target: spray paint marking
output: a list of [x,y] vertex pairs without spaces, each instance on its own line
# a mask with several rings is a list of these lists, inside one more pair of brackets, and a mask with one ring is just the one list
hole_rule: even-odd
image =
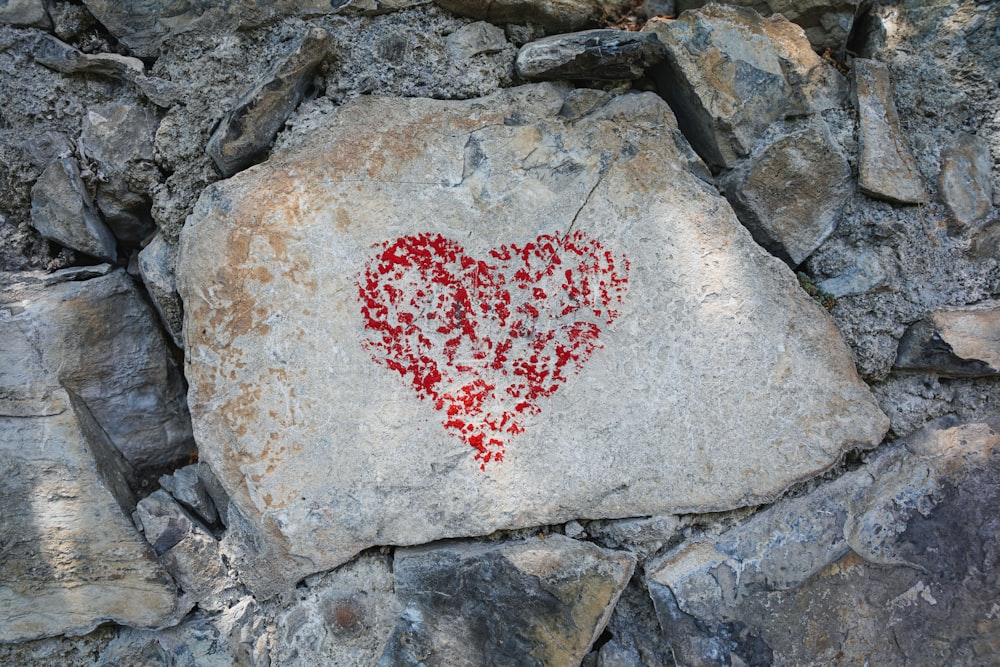
[[457,242],[429,233],[406,236],[374,246],[376,251],[359,274],[357,285],[367,337],[361,342],[375,362],[396,372],[443,415],[444,428],[475,449],[482,471],[489,463],[502,461],[507,439],[524,431],[524,418],[540,413],[539,400],[553,395],[572,373],[578,373],[600,343],[601,328],[616,320],[628,286],[629,262],[580,230],[566,236],[544,235],[523,245],[503,245],[490,251],[486,259],[471,258]]

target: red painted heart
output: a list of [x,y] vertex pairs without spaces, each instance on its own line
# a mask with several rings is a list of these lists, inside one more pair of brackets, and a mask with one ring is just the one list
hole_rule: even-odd
[[477,450],[480,467],[503,458],[506,437],[524,432],[524,418],[540,413],[539,400],[552,395],[571,373],[579,372],[599,344],[600,328],[615,321],[627,289],[628,260],[616,255],[582,231],[566,235],[544,235],[521,246],[511,244],[490,250],[486,260],[469,257],[458,243],[432,233],[406,236],[374,246],[378,252],[368,260],[357,281],[367,335],[362,344],[376,362],[397,372],[444,415],[443,426]]

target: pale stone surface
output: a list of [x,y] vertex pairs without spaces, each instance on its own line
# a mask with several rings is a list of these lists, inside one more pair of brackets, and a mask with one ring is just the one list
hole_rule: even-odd
[[31,224],[43,236],[65,246],[101,260],[114,262],[117,257],[116,240],[96,210],[92,199],[82,179],[79,164],[75,158],[67,157],[55,160],[44,171],[32,188]]
[[603,15],[613,15],[627,11],[632,0],[493,0],[485,3],[480,0],[435,0],[436,3],[445,9],[460,15],[488,21],[492,23],[534,23],[554,32],[576,30]]
[[884,64],[874,60],[858,58],[852,61],[853,84],[859,121],[858,136],[860,154],[859,161],[859,186],[862,192],[872,197],[898,203],[920,203],[927,199],[921,180],[919,169],[900,127],[898,114],[896,110],[892,85],[888,69]]
[[[189,397],[201,454],[231,495],[230,521],[261,547],[234,555],[244,579],[261,594],[274,593],[303,575],[342,563],[370,544],[409,544],[570,520],[718,510],[768,500],[792,483],[828,467],[848,448],[874,446],[887,426],[826,313],[800,290],[790,271],[756,245],[721,198],[685,169],[689,157],[675,146],[676,127],[666,104],[648,92],[614,98],[570,122],[560,116],[568,89],[539,83],[470,102],[362,98],[339,109],[306,143],[207,190],[183,232],[178,276],[184,304]],[[394,272],[392,255],[439,263],[425,274]],[[463,288],[446,271],[459,271],[459,243],[477,272]],[[515,272],[518,262],[540,261],[533,276]],[[412,324],[404,329],[390,322],[389,306]],[[506,302],[519,320],[504,327]],[[420,296],[441,296],[421,311]],[[500,355],[490,352],[486,336],[495,337]]]
[[45,7],[45,0],[6,0],[0,7],[0,24],[4,23],[21,27],[27,26],[47,29],[51,27],[51,23]]
[[457,543],[399,550],[394,561],[395,590],[405,607],[378,663],[379,667],[417,666],[426,664],[503,666],[554,665],[576,666],[601,633],[615,604],[632,575],[636,562],[633,556],[554,534],[544,539],[536,538],[504,544]]
[[678,123],[698,153],[714,168],[732,168],[740,158],[748,156],[756,143],[774,121],[790,116],[802,116],[839,106],[846,99],[847,83],[837,71],[813,52],[801,29],[780,15],[764,18],[751,9],[718,5],[709,5],[701,9],[686,12],[677,20],[654,18],[643,29],[657,35],[668,51],[666,59],[651,69],[659,91],[677,115]]
[[974,135],[962,134],[942,153],[938,184],[941,196],[958,225],[964,227],[972,226],[981,221],[988,215],[991,209],[993,196],[992,159],[988,142],[984,138]]
[[623,80],[636,79],[644,75],[647,68],[664,57],[665,49],[654,34],[608,29],[598,29],[552,36],[525,44],[519,51],[516,62],[517,72],[527,79],[550,79]]
[[895,365],[897,369],[929,371],[952,377],[969,377],[992,376],[1000,373],[1000,302],[990,301],[967,307],[938,309],[909,327],[900,341]]
[[907,445],[890,448],[865,466],[803,496],[780,502],[713,540],[689,540],[646,568],[649,590],[678,665],[757,664],[984,664],[991,661],[1000,642],[1000,623],[996,622],[998,521],[993,510],[1000,494],[1000,437],[997,423],[955,424],[945,420],[907,439]]

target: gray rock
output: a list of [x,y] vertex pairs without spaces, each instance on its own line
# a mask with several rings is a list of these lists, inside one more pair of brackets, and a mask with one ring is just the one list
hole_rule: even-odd
[[995,424],[977,423],[956,426],[941,423],[909,439],[907,447],[892,447],[865,466],[807,494],[778,503],[712,541],[690,540],[647,567],[647,584],[677,664],[855,664],[979,664],[991,662],[1000,633],[995,623],[982,622],[993,614],[999,589],[997,574],[997,519],[991,509],[1000,498],[1000,437]]
[[911,325],[900,340],[895,366],[899,370],[927,371],[951,377],[980,377],[997,375],[1000,371],[1000,303],[993,301],[967,307],[939,309]]
[[155,307],[166,330],[177,347],[183,348],[182,328],[183,324],[183,306],[176,289],[175,272],[176,248],[164,240],[163,234],[157,234],[153,239],[138,255],[138,265],[140,274]]
[[511,23],[531,23],[536,24],[552,32],[562,32],[580,29],[601,16],[614,15],[624,13],[633,5],[632,0],[495,0],[485,3],[475,0],[435,0],[436,4],[451,12],[496,24]]
[[[835,462],[844,450],[878,443],[887,426],[826,313],[803,292],[787,267],[758,248],[717,193],[687,171],[688,157],[677,148],[674,121],[665,104],[651,93],[623,95],[570,122],[560,116],[567,88],[540,83],[465,102],[364,97],[343,106],[294,150],[207,190],[184,228],[178,266],[179,291],[184,301],[187,375],[201,458],[215,471],[232,500],[229,514],[261,549],[244,551],[239,564],[243,580],[262,595],[270,595],[311,572],[329,569],[375,544],[420,544],[434,539],[590,519],[724,509],[763,501]],[[497,282],[511,280],[498,296],[528,329],[509,332],[489,310],[475,311],[479,336],[498,340],[507,357],[483,366],[469,337],[460,349],[428,348],[426,378],[402,328],[398,344],[380,334],[379,300],[394,293],[438,294],[450,304],[449,288],[379,268],[409,247],[451,272],[480,257]],[[558,261],[560,278],[596,271],[587,312],[548,303],[516,286],[517,263]],[[481,305],[429,312],[414,321],[437,341],[437,328],[493,299],[485,294]],[[537,288],[549,296],[571,288],[539,268]]]
[[641,558],[646,558],[661,550],[674,535],[680,525],[677,517],[668,515],[653,517],[598,521],[590,522],[587,527],[587,532],[594,541],[608,548],[621,549],[637,554]]
[[896,203],[919,203],[927,201],[917,164],[907,144],[907,140],[900,127],[898,114],[896,110],[888,67],[877,61],[859,58],[852,61],[853,84],[859,120],[859,186],[862,192],[872,197]]
[[548,37],[526,44],[519,50],[516,62],[517,72],[526,79],[567,79],[612,80],[635,79],[642,77],[647,68],[663,59],[665,55],[665,48],[654,34],[606,29],[599,29]]
[[989,145],[985,139],[976,135],[962,134],[942,153],[938,184],[939,192],[958,226],[966,228],[975,226],[986,218],[992,207],[993,200],[992,158]]
[[855,190],[850,164],[831,139],[822,121],[815,120],[803,126],[795,127],[735,169],[719,179],[720,187],[733,206],[741,221],[751,232],[757,242],[794,267],[801,263],[830,236],[840,219],[843,207]]
[[501,545],[461,543],[399,550],[394,561],[395,591],[405,607],[377,665],[385,667],[428,664],[467,665],[578,665],[606,625],[609,615],[635,568],[634,557],[557,535]]
[[478,55],[499,53],[510,46],[503,30],[493,24],[482,21],[478,21],[464,26],[449,35],[446,40],[448,49],[456,59],[468,59]]
[[209,141],[206,149],[224,176],[230,176],[264,157],[270,145],[291,114],[302,100],[328,50],[329,35],[322,28],[312,28],[294,46],[289,54],[274,66],[269,76],[243,97],[222,121]]
[[196,513],[201,520],[209,525],[216,524],[220,519],[214,502],[199,473],[201,467],[197,464],[192,464],[174,471],[171,475],[164,475],[160,477],[160,485],[185,507]]
[[48,7],[49,15],[52,22],[52,32],[61,40],[66,41],[73,40],[96,28],[97,22],[85,6],[67,3],[50,3]]
[[895,275],[895,262],[890,249],[883,249],[879,251],[865,250],[858,251],[851,265],[842,273],[831,278],[820,281],[816,286],[822,291],[836,298],[864,293],[881,288],[892,286]]
[[67,157],[52,162],[41,175],[32,188],[31,224],[41,235],[62,245],[99,259],[115,263],[117,257],[116,240],[97,212],[90,194],[81,176],[79,164],[75,158]]
[[6,24],[19,27],[31,27],[49,29],[52,25],[46,9],[44,0],[6,0],[0,7],[0,24]]
[[35,274],[12,274],[10,285],[0,292],[4,347],[2,351],[5,382],[17,388],[8,398],[45,396],[56,390],[68,390],[85,404],[102,430],[135,468],[142,473],[189,457],[194,448],[184,394],[183,382],[173,357],[166,346],[155,317],[124,271],[118,270],[96,278],[53,283]]
[[643,30],[655,33],[668,50],[666,59],[650,70],[660,93],[667,100],[677,117],[679,125],[695,149],[713,169],[734,167],[738,159],[747,156],[772,123],[785,117],[807,115],[838,106],[846,99],[847,83],[840,74],[813,52],[801,29],[779,15],[763,18],[751,9],[708,4],[704,9],[686,12],[677,20],[652,18]]
[[99,174],[95,200],[107,224],[119,240],[134,243],[146,240],[156,231],[149,212],[151,201],[148,194],[149,188],[161,178],[159,172],[153,163],[153,139],[160,119],[148,110],[135,104],[110,103],[90,107],[84,117],[80,146],[87,159],[96,161]]

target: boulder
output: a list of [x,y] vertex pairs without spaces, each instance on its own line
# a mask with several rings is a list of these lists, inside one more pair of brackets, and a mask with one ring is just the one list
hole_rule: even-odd
[[275,593],[306,574],[336,566],[372,544],[413,544],[587,517],[596,519],[717,510],[765,501],[837,461],[846,449],[876,445],[888,427],[827,314],[801,290],[789,269],[757,246],[716,191],[688,171],[689,149],[678,149],[676,124],[666,105],[650,92],[612,97],[571,121],[560,115],[570,90],[539,83],[468,101],[360,98],[342,107],[295,148],[205,191],[182,233],[177,286],[184,301],[186,368],[199,451],[231,497],[230,516],[261,548],[243,551],[242,576],[261,596]]
[[679,665],[747,664],[983,664],[991,661],[1000,640],[1000,625],[994,619],[998,594],[998,520],[993,509],[1000,500],[1000,425],[988,423],[955,424],[945,420],[887,450],[866,465],[803,496],[782,501],[713,540],[691,539],[647,566],[647,583],[668,643]]
[[1000,373],[1000,302],[988,301],[973,306],[944,308],[932,312],[922,319],[910,325],[900,340],[895,365],[898,370],[926,371],[952,377],[975,377],[994,376]]
[[90,194],[82,178],[78,161],[71,157],[56,159],[45,169],[32,188],[31,195],[31,225],[43,236],[67,247],[98,259],[111,262],[116,261],[117,255],[116,240],[96,210]]
[[628,80],[642,77],[648,67],[661,60],[665,54],[665,49],[654,34],[607,29],[599,29],[542,38],[524,45],[518,52],[516,67],[519,74],[526,79]]
[[888,68],[878,61],[858,58],[852,61],[853,84],[858,115],[859,170],[859,187],[863,193],[874,198],[902,204],[922,203],[927,200],[918,167],[901,129],[893,97],[893,90]]
[[686,12],[677,20],[654,18],[645,25],[644,31],[653,32],[666,47],[668,56],[650,71],[660,92],[676,114],[678,123],[696,150],[713,169],[732,168],[738,160],[747,156],[771,124],[782,118],[808,115],[839,106],[846,99],[847,83],[837,71],[813,52],[801,29],[780,15],[764,18],[751,9],[711,4],[701,9]]
[[952,145],[942,151],[938,187],[941,197],[951,213],[953,219],[959,228],[971,228],[984,220],[991,210],[993,197],[992,160],[989,145],[985,139],[976,135],[962,134],[957,137]]
[[633,0],[495,0],[485,3],[478,0],[435,0],[436,4],[449,11],[462,16],[466,16],[496,24],[511,23],[531,23],[536,24],[551,32],[563,32],[581,29],[601,16],[615,15],[627,12],[633,4]]
[[378,663],[379,667],[432,664],[453,665],[578,665],[603,630],[611,612],[635,568],[635,557],[557,535],[503,544],[458,543],[399,550],[394,560],[395,592],[405,606]]

